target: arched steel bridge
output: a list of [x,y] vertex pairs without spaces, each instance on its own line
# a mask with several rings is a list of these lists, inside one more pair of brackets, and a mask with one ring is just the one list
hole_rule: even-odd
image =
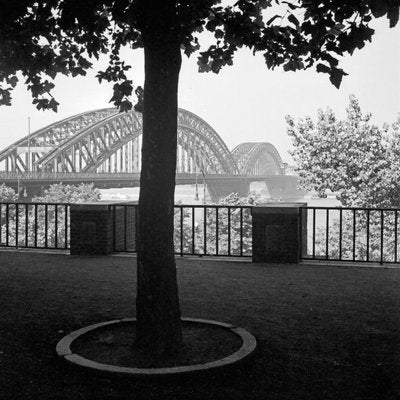
[[[32,186],[34,180],[50,183],[60,179],[64,182],[81,181],[108,182],[106,186],[111,187],[113,181],[117,182],[121,179],[127,182],[129,175],[136,183],[141,168],[140,153],[141,145],[142,123],[141,114],[134,111],[120,113],[114,108],[105,108],[78,114],[47,126],[17,141],[0,152],[0,177],[4,182],[14,178],[30,180]],[[238,183],[241,180],[262,180],[270,177],[276,181],[279,175],[284,180],[285,173],[281,157],[275,147],[269,143],[243,143],[234,148],[231,152],[216,131],[205,121],[193,113],[179,108],[178,121],[177,182],[193,183],[196,175],[200,173],[220,182],[224,180]]]

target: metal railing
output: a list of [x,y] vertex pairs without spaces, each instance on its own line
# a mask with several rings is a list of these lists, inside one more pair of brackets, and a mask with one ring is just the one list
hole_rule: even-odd
[[[252,253],[252,229],[251,206],[239,206],[194,205],[175,205],[174,233],[175,253],[180,255],[250,257]],[[113,205],[114,235],[114,252],[136,252],[137,222],[137,205],[127,204],[123,205]]]
[[138,208],[136,204],[117,204],[115,205],[111,205],[113,225],[113,239],[114,241],[113,246],[114,252],[129,253],[136,253],[137,243],[136,241],[137,237],[137,232]]
[[[301,238],[301,260],[312,260],[393,263],[400,263],[399,231],[400,227],[399,218],[400,209],[357,208],[339,207],[302,207],[300,214]],[[199,205],[175,205],[175,225],[174,232],[175,254],[180,255],[245,257],[252,257],[252,225],[251,206]],[[66,250],[70,248],[70,204],[50,203],[21,203],[1,202],[0,207],[0,247],[23,248],[56,249]],[[114,252],[136,252],[138,208],[136,204],[112,204],[111,208],[113,224]]]
[[332,207],[303,207],[300,214],[302,230],[301,259],[308,260],[344,261],[361,262],[398,263],[400,259],[400,249],[398,244],[399,232],[399,209]]
[[[199,205],[175,205],[175,223],[174,234],[175,252],[179,255],[250,257],[252,253],[252,231],[251,207],[233,206]],[[17,248],[59,249],[66,250],[70,248],[70,204],[50,203],[21,203],[2,202],[0,206],[0,247]],[[111,206],[113,224],[114,252],[136,252],[137,224],[137,204],[116,204]]]
[[69,249],[69,221],[70,215],[69,208],[69,204],[51,203],[12,203],[4,202],[0,204],[0,247],[27,248],[60,249]]

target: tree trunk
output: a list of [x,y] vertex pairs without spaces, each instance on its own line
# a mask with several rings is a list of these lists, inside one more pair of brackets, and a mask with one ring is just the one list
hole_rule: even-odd
[[[178,80],[181,63],[180,45],[174,27],[175,13],[172,0],[153,4],[154,8],[150,4],[144,5],[153,9],[151,23],[145,24],[142,32],[145,55],[145,73],[143,119],[142,166],[140,185],[137,260],[137,296],[136,301],[137,319],[136,344],[142,349],[152,354],[159,355],[175,352],[182,345],[179,302],[173,238],[175,174],[176,170],[177,136],[177,100]],[[160,14],[158,19],[153,13]]]

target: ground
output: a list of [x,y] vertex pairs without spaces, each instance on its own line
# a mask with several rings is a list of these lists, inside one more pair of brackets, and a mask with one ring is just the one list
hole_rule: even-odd
[[400,268],[312,265],[271,265],[201,259],[178,259],[178,275],[183,316],[219,320],[244,327],[255,335],[259,344],[258,352],[248,363],[225,373],[158,381],[112,379],[84,372],[68,365],[56,356],[55,347],[58,340],[68,332],[90,324],[117,318],[134,316],[135,290],[135,257],[81,257],[59,254],[5,251],[0,253],[0,399],[160,399],[341,399],[400,399]]

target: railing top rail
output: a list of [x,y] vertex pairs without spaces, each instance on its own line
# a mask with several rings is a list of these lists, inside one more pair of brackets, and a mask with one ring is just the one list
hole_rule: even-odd
[[[8,201],[4,200],[0,202],[0,204],[8,204],[31,205],[57,205],[61,206],[64,205],[68,206],[75,205],[91,205],[96,204],[103,205],[107,205],[111,207],[116,206],[120,207],[122,206],[131,207],[131,206],[135,207],[138,205],[136,201],[132,201],[98,202],[79,202],[75,203],[67,202],[40,202],[18,201]],[[250,209],[254,206],[248,205],[220,205],[208,204],[204,205],[194,204],[175,204],[174,207],[191,208],[230,208],[235,209],[246,208]]]
[[[365,207],[344,207],[314,206],[300,206],[301,209],[320,210],[328,210],[341,211],[339,210],[372,211],[378,212],[381,211],[394,211],[400,212],[400,208],[387,208]],[[231,205],[209,204],[175,204],[174,207],[191,208],[225,208],[238,209],[243,208],[250,209],[254,207],[253,205]],[[64,205],[68,206],[77,204],[80,205],[89,204],[84,202],[75,203],[63,202],[38,202],[16,201],[10,201],[2,200],[0,204],[9,204],[32,205],[57,205],[61,206]],[[137,206],[137,203],[130,201],[125,202],[117,201],[107,205],[114,206]],[[102,202],[98,202],[98,204],[102,204]]]
[[188,208],[240,208],[248,208],[250,209],[254,206],[240,205],[221,205],[207,204],[203,205],[193,204],[195,205],[189,204],[175,204],[175,207]]
[[12,201],[0,201],[0,205],[6,204],[25,205],[42,205],[42,206],[46,205],[65,206],[69,206],[75,204],[86,204],[84,203],[69,203],[49,202],[32,202]]
[[367,211],[400,211],[400,208],[387,208],[367,207],[344,207],[338,206],[334,207],[326,206],[301,206],[300,208],[304,209],[327,210],[339,210],[337,211],[344,210]]
[[[126,202],[104,203],[103,202],[87,203],[83,202],[79,203],[70,203],[48,202],[35,202],[13,201],[0,201],[0,205],[6,204],[21,205],[28,205],[33,206],[37,205],[46,206],[44,205],[52,206],[56,206],[91,205],[95,204],[112,207],[135,207],[139,204],[132,202]],[[204,205],[179,204],[175,204],[174,207],[179,208],[196,208],[201,209],[205,208],[212,209],[252,209],[254,206],[232,205],[214,205],[210,204]]]

